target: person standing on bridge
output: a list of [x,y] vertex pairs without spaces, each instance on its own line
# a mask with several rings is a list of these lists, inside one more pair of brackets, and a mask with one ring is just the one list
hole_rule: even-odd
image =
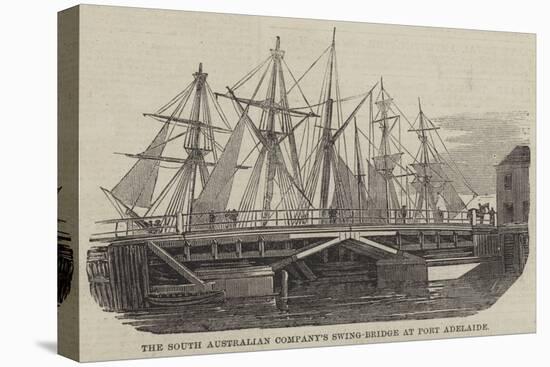
[[238,216],[238,213],[236,209],[232,209],[229,214],[230,219],[232,222],[232,228],[236,228]]
[[158,220],[155,220],[154,225],[155,228],[154,233],[161,233],[162,231],[162,224],[160,219],[156,219]]
[[336,223],[337,211],[337,209],[332,207],[330,208],[329,209],[329,219],[331,224],[332,224]]
[[491,226],[495,226],[495,220],[496,212],[493,207],[491,207],[489,213],[489,218],[490,224]]
[[474,225],[474,212],[475,212],[478,210],[474,208],[469,208],[467,212],[467,218],[469,221],[470,225]]
[[215,227],[216,216],[213,210],[211,209],[209,213],[209,218],[210,228],[212,231]]
[[484,215],[486,214],[485,207],[485,206],[480,203],[478,204],[479,208],[478,212],[479,218],[479,224],[483,224],[484,222]]
[[402,205],[400,212],[401,219],[403,224],[407,224],[406,223],[408,212],[407,207],[406,205]]
[[435,209],[434,214],[434,221],[437,223],[442,223],[443,221],[443,213],[441,209],[437,206]]

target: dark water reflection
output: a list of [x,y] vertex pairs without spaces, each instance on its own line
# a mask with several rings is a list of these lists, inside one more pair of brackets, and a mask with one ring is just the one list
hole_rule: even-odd
[[491,276],[473,271],[457,279],[449,280],[431,281],[424,285],[397,289],[377,289],[375,281],[349,281],[344,278],[320,278],[312,282],[290,285],[288,298],[284,300],[277,297],[264,297],[252,299],[229,300],[220,305],[200,305],[177,308],[157,308],[129,313],[119,316],[126,323],[134,326],[137,330],[161,334],[212,331],[251,328],[266,328],[363,322],[454,317],[471,315],[490,306],[507,290],[517,277],[513,276]]

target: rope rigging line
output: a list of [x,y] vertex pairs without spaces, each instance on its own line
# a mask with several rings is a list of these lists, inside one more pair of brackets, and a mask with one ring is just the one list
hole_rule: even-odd
[[250,80],[250,78],[258,72],[268,61],[272,60],[272,56],[270,54],[265,60],[255,67],[233,85],[231,89],[235,91],[236,90],[241,86]]
[[[283,63],[287,70],[289,74],[293,80],[299,91],[306,104],[309,108],[309,109],[313,114],[313,109],[312,109],[308,100],[299,84],[299,83],[295,78],[291,70],[288,65],[284,59],[282,59]],[[287,92],[285,92],[287,96],[289,92],[290,94],[290,90]]]
[[[456,163],[452,158],[452,156],[448,150],[441,136],[437,130],[434,130],[436,135],[437,135],[441,144],[451,159],[451,161],[455,167],[453,168],[451,164],[450,164],[445,160],[450,169],[461,177],[465,184],[468,188],[473,194],[477,195],[476,191],[473,188]],[[395,102],[392,102],[392,104],[409,125],[411,129],[414,129],[414,125],[419,117],[416,118],[414,123],[412,125],[406,116]],[[431,126],[435,127],[432,121],[427,117],[425,118]],[[385,91],[388,97],[392,98],[390,94],[386,91]],[[435,147],[435,143],[434,144]]]
[[218,101],[210,87],[209,83],[205,82],[205,85],[208,93],[211,99],[214,103],[214,106],[219,116],[226,127],[230,130],[232,130],[232,128],[228,121],[228,120],[225,114],[221,108]]
[[180,168],[174,175],[163,189],[156,199],[155,199],[150,208],[146,211],[145,216],[148,216],[149,213],[154,213],[158,207],[158,206],[162,200],[163,200],[167,193],[178,177],[183,171],[186,165],[185,162]]
[[295,84],[291,86],[292,87],[285,92],[288,94],[289,94],[296,85],[302,80],[317,63],[324,55],[328,51],[332,48],[332,45],[331,45],[327,47],[320,55],[311,65],[298,79],[295,83]]
[[173,105],[180,98],[185,94],[189,92],[190,88],[194,87],[195,81],[193,80],[179,93],[174,97],[167,103],[158,109],[156,113],[161,114]]
[[[476,196],[478,195],[464,175],[456,163],[452,158],[451,154],[444,143],[442,138],[437,130],[434,130],[440,141],[443,147],[451,160],[451,162],[455,165],[456,171],[461,177],[468,188]],[[428,117],[428,122],[433,126],[431,127],[436,127]]]
[[[313,126],[314,128],[311,141],[311,146],[312,148],[310,156],[314,153],[321,140],[322,129],[317,127],[317,122],[322,122],[325,113],[326,101],[324,100],[327,93],[329,81],[329,70],[331,58],[328,57],[326,62],[318,101],[316,113],[317,117],[313,118]],[[307,165],[305,172],[306,176],[310,176],[311,172],[311,163]],[[332,44],[327,50],[332,49]],[[306,156],[309,152],[306,148]],[[309,160],[309,156],[306,160],[306,162]],[[310,145],[308,140],[308,145]],[[317,143],[315,146],[315,141]]]
[[[179,98],[179,102],[169,118],[173,120],[177,113],[181,113],[191,94],[196,83],[196,78],[181,92],[175,97],[167,104],[160,109],[161,113],[165,111],[168,108],[175,104]],[[137,203],[143,194],[144,190],[141,190],[137,196],[136,200],[132,204],[130,208],[132,210],[134,210]],[[177,124],[173,124],[167,136],[168,139],[164,141],[164,145],[170,139],[176,125]],[[146,179],[146,184],[150,181],[154,175],[155,169],[151,170],[151,171]],[[124,180],[131,171],[131,170],[120,180]],[[158,166],[160,166],[160,162],[154,163]],[[137,161],[133,167],[138,163]],[[166,121],[165,124],[170,122]]]
[[178,138],[187,134],[187,131],[180,133],[169,139],[168,139],[163,142],[156,145],[148,149],[150,149],[151,150],[160,146],[165,145],[170,142]]

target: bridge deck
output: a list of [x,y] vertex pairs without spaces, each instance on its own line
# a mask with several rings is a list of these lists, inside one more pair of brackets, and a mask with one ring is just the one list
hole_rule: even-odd
[[359,232],[364,236],[391,236],[399,233],[405,235],[414,235],[420,232],[425,233],[445,232],[470,233],[474,230],[480,232],[493,231],[496,227],[487,225],[479,225],[473,226],[469,224],[455,223],[416,223],[412,224],[326,224],[295,226],[281,226],[246,228],[230,228],[184,232],[170,231],[157,232],[147,228],[107,232],[96,234],[90,240],[96,242],[117,243],[138,242],[151,240],[160,241],[173,241],[184,240],[188,241],[213,240],[230,242],[239,239],[243,241],[250,240],[256,240],[261,237],[267,240],[286,240],[331,237],[338,237],[346,233]]

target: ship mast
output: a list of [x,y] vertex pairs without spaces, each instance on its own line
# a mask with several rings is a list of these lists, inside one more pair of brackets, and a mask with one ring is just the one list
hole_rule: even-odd
[[331,46],[329,68],[329,72],[327,92],[325,100],[325,117],[323,127],[322,139],[323,155],[323,160],[321,184],[320,209],[327,209],[328,203],[329,188],[331,175],[331,150],[332,146],[331,141],[332,134],[331,130],[332,126],[333,108],[332,89],[332,85],[335,51],[335,34],[336,28],[334,28]]
[[[312,112],[304,112],[298,109],[294,109],[289,106],[283,70],[283,65],[290,71],[284,60],[284,52],[280,47],[280,37],[276,36],[275,48],[271,49],[269,58],[246,75],[232,87],[227,87],[229,94],[216,94],[222,97],[230,98],[234,103],[237,113],[246,121],[253,138],[258,141],[256,147],[259,153],[250,176],[239,205],[239,211],[243,216],[254,215],[252,211],[259,204],[261,208],[261,216],[264,224],[267,224],[275,209],[282,203],[285,209],[289,220],[295,215],[291,210],[298,208],[304,199],[310,207],[311,204],[303,191],[301,172],[294,134],[295,129],[310,116],[318,116]],[[237,97],[234,92],[264,68],[265,68],[255,89],[250,99]],[[267,88],[265,100],[256,100],[255,98],[263,84],[267,76]],[[253,118],[249,114],[250,107],[260,108],[261,112],[256,125]],[[288,161],[284,156],[281,147],[284,140],[288,140]],[[276,183],[280,200],[279,204],[274,208],[273,203]],[[298,123],[293,124],[292,117],[302,118]],[[263,186],[259,181],[264,175]],[[262,203],[256,203],[257,197]],[[261,188],[263,192],[257,192]]]
[[[312,150],[308,152],[308,159],[313,158],[307,168],[305,186],[305,191],[308,197],[318,203],[317,208],[323,211],[330,208],[337,209],[348,209],[355,208],[359,200],[354,199],[356,192],[362,195],[367,194],[361,192],[362,184],[355,191],[356,179],[347,162],[347,151],[345,130],[354,119],[367,99],[372,98],[372,91],[376,88],[377,83],[367,93],[353,97],[340,99],[335,40],[335,28],[334,28],[330,45],[321,55],[328,53],[327,67],[325,68],[319,101],[316,106],[322,110],[320,123],[314,127],[321,129],[313,135],[311,144]],[[360,100],[345,120],[342,115],[342,101],[360,97]],[[341,137],[344,143],[344,155],[342,156],[336,146]],[[338,126],[333,126],[334,118],[334,107],[336,103],[336,114]],[[321,57],[319,57],[306,72],[304,75],[308,73]],[[329,197],[332,190],[332,202],[329,204]],[[336,99],[333,98],[333,90],[336,95]],[[342,210],[338,215],[345,215]],[[334,184],[331,191],[331,183]],[[351,182],[353,189],[349,187]]]
[[363,180],[365,176],[362,166],[362,162],[363,158],[362,157],[359,136],[359,130],[358,130],[356,118],[354,118],[354,134],[355,142],[354,142],[356,166],[357,189],[358,201],[359,217],[360,223],[362,220],[362,194],[361,190],[364,186]]
[[430,178],[427,172],[430,161],[428,151],[428,146],[424,124],[424,118],[420,100],[420,98],[418,99],[419,113],[419,129],[418,129],[420,133],[419,138],[421,142],[421,148],[422,152],[420,162],[423,168],[424,175],[422,180],[421,180],[424,192],[424,201],[426,217],[426,222],[429,222],[429,206],[428,187]]
[[381,147],[380,151],[382,152],[384,165],[382,169],[386,178],[385,188],[386,196],[386,213],[388,220],[390,217],[390,195],[389,184],[390,174],[387,160],[388,156],[388,135],[387,118],[388,102],[391,101],[386,99],[384,87],[383,82],[382,76],[380,81],[381,89],[381,95],[382,99],[380,102],[382,118],[381,119],[381,128],[382,132],[381,139]]
[[[418,123],[417,127],[412,126],[409,130],[416,133],[420,143],[415,162],[411,164],[415,172],[415,177],[412,183],[417,191],[416,202],[417,215],[424,215],[426,223],[430,221],[430,209],[434,210],[432,216],[433,220],[441,220],[440,213],[436,216],[434,211],[438,211],[438,202],[440,198],[443,199],[449,217],[455,217],[458,213],[466,208],[466,205],[460,197],[446,171],[451,170],[456,174],[461,175],[464,180],[464,185],[471,190],[475,197],[476,194],[464,177],[454,162],[450,159],[450,155],[443,141],[437,131],[439,127],[435,126],[425,114],[422,108],[421,102],[419,97],[418,102],[419,113],[416,120]],[[436,148],[433,131],[448,155],[447,159],[440,154]]]
[[[207,73],[203,72],[202,63],[200,63],[197,72],[193,73],[193,80],[187,87],[154,113],[144,113],[145,116],[162,123],[162,127],[146,150],[138,154],[121,153],[125,156],[138,159],[133,166],[112,190],[102,189],[107,197],[123,217],[142,217],[133,209],[137,207],[147,209],[144,215],[165,214],[164,226],[174,225],[176,214],[186,214],[188,227],[192,224],[192,216],[197,194],[206,187],[210,174],[207,166],[215,166],[218,161],[217,149],[222,152],[223,148],[215,139],[214,133],[232,133],[233,131],[207,82]],[[153,201],[153,195],[156,190],[159,168],[171,168],[177,170]],[[163,155],[166,145],[176,139],[183,140],[182,149],[186,154],[185,158],[169,157]],[[214,126],[210,109],[212,104],[224,127]],[[205,157],[212,152],[213,162],[206,162]],[[177,165],[172,167],[161,166],[161,161]],[[184,132],[177,132],[176,128],[183,128]],[[201,201],[201,209],[205,206],[204,200]]]
[[[200,143],[201,125],[191,125],[189,129],[184,143],[184,147],[188,154],[188,159],[191,163],[191,188],[189,194],[188,208],[189,220],[188,224],[191,226],[192,222],[193,204],[195,198],[195,194],[197,174],[197,170],[200,168],[200,174],[202,187],[205,187],[208,175],[204,159],[204,154],[213,149],[208,143],[201,147]],[[196,81],[195,88],[195,95],[191,112],[191,119],[194,121],[200,121],[201,107],[201,102],[203,98],[204,90],[204,84],[208,74],[202,72],[202,63],[199,63],[198,72],[193,74]],[[208,135],[212,135],[210,130]]]

